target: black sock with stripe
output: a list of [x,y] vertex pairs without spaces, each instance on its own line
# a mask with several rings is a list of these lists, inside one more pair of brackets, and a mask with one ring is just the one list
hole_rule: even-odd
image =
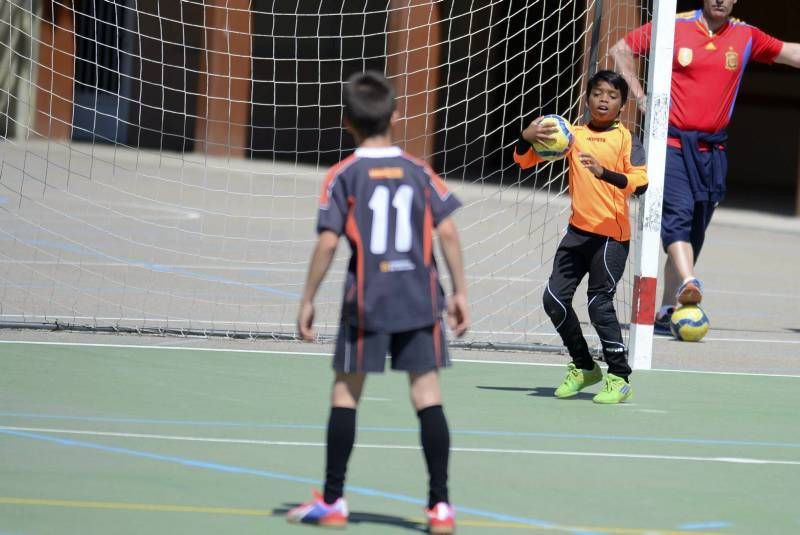
[[331,407],[327,431],[326,466],[326,475],[324,489],[324,501],[328,504],[332,504],[339,498],[343,496],[345,478],[348,461],[354,445],[356,425],[356,410],[351,408]]
[[450,445],[450,436],[447,421],[441,405],[435,405],[423,409],[417,412],[420,422],[420,438],[429,475],[429,487],[428,508],[432,508],[438,502],[449,502],[448,488],[447,484],[448,476],[448,468]]

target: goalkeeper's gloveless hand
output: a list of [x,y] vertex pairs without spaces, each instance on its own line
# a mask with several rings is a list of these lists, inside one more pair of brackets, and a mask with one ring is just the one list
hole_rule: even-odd
[[554,140],[556,135],[559,131],[558,125],[550,121],[543,123],[543,117],[540,116],[532,121],[521,133],[521,137],[530,143],[536,142],[543,143]]

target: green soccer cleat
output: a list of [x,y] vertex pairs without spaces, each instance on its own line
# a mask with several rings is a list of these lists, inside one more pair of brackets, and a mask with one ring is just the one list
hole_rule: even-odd
[[603,388],[593,399],[594,403],[605,404],[617,404],[627,400],[632,394],[631,385],[622,378],[610,373],[608,373]]
[[576,367],[574,363],[570,363],[566,366],[568,371],[563,383],[555,390],[555,396],[559,398],[567,398],[575,395],[584,388],[602,381],[602,372],[599,366],[595,362],[593,369],[588,371]]

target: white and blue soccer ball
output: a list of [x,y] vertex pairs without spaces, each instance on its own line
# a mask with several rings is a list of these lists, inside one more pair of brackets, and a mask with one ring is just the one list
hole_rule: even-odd
[[552,135],[554,139],[541,143],[533,141],[532,146],[537,155],[543,159],[548,161],[557,160],[565,157],[571,148],[574,142],[574,137],[573,128],[570,122],[560,115],[552,114],[546,115],[542,118],[542,124],[555,124],[559,131]]

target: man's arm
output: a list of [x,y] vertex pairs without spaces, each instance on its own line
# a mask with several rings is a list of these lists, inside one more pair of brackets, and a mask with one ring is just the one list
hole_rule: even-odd
[[441,249],[447,265],[453,285],[453,294],[448,303],[448,319],[452,330],[457,337],[462,337],[469,327],[470,323],[466,294],[466,279],[463,264],[463,259],[459,237],[455,223],[451,217],[446,217],[437,227]]
[[338,244],[339,236],[332,231],[326,230],[321,232],[316,246],[312,255],[304,291],[301,301],[297,321],[298,332],[306,341],[313,341],[315,337],[313,329],[314,310],[313,301],[321,283],[330,266]]
[[643,112],[646,110],[646,98],[638,77],[638,64],[634,52],[623,38],[618,41],[609,51],[609,55],[614,59],[616,68],[627,82],[629,86],[631,95],[636,102],[638,108]]
[[778,55],[775,60],[776,63],[786,64],[795,68],[800,68],[800,43],[794,43],[784,42],[781,51]]

